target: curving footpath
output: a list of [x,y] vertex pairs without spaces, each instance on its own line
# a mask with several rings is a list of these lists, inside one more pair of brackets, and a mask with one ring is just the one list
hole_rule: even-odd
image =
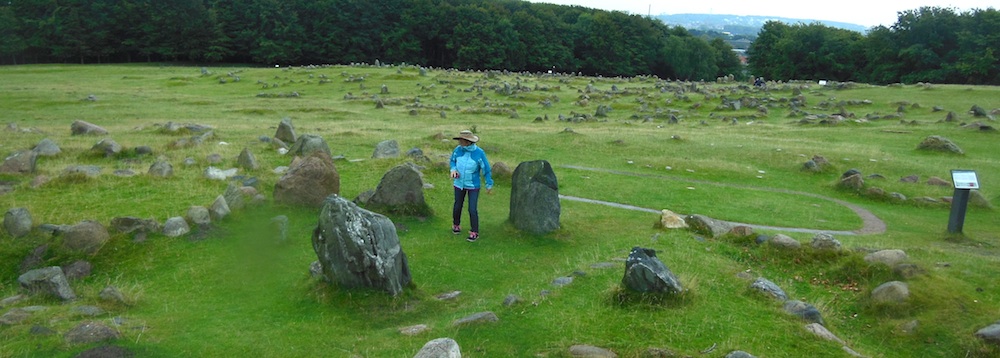
[[[585,167],[572,165],[562,165],[561,168],[609,173],[611,174],[644,177],[649,177],[667,180],[680,181],[701,184],[705,184],[744,189],[805,196],[832,202],[848,208],[857,214],[863,220],[863,226],[857,230],[847,231],[837,231],[802,228],[792,228],[750,224],[746,223],[727,222],[734,225],[743,225],[758,229],[805,233],[825,233],[837,235],[857,235],[878,234],[886,232],[886,224],[871,212],[854,204],[844,201],[812,193],[782,189],[731,184],[713,182],[651,174],[644,174],[598,168]],[[624,209],[661,214],[661,210],[652,209],[617,203],[596,200],[559,194],[560,199],[604,205]]]

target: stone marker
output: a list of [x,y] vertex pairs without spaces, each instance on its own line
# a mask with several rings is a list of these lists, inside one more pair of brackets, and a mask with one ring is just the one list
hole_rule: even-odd
[[678,279],[656,256],[656,251],[652,249],[638,247],[634,247],[626,260],[626,265],[625,272],[622,282],[625,287],[633,291],[648,293],[682,293],[683,289]]
[[550,163],[544,160],[519,163],[512,176],[509,221],[518,229],[534,234],[545,234],[559,229],[560,225],[559,221],[561,210],[558,194],[558,182]]

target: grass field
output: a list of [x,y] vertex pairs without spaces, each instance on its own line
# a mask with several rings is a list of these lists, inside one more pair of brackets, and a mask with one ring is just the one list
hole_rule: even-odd
[[[609,78],[453,71],[415,67],[323,66],[287,68],[201,67],[154,65],[48,65],[0,67],[0,152],[5,155],[28,149],[47,137],[62,147],[60,156],[39,158],[35,174],[0,174],[13,190],[0,196],[0,209],[28,208],[35,224],[68,224],[126,216],[167,220],[194,205],[209,206],[229,183],[203,178],[207,155],[220,154],[229,169],[242,149],[251,150],[263,168],[239,174],[259,179],[259,191],[269,198],[280,175],[272,170],[292,160],[258,138],[273,136],[281,118],[291,118],[297,133],[321,135],[340,159],[341,195],[350,199],[376,186],[384,173],[407,159],[371,159],[375,144],[393,138],[403,151],[419,147],[433,162],[425,168],[426,198],[435,214],[427,218],[393,217],[415,281],[401,296],[332,287],[309,276],[308,267],[316,258],[309,239],[319,210],[266,204],[234,212],[203,241],[153,235],[141,243],[117,234],[94,256],[63,249],[61,241],[37,230],[27,237],[0,236],[0,299],[17,295],[20,262],[37,246],[50,244],[44,266],[66,265],[81,258],[93,263],[93,275],[72,284],[80,299],[67,303],[39,296],[0,309],[46,306],[19,324],[0,325],[0,357],[71,357],[96,345],[68,345],[62,335],[84,320],[97,320],[117,328],[123,337],[112,342],[144,357],[215,356],[306,357],[412,357],[427,340],[454,337],[467,357],[570,356],[569,347],[578,343],[604,347],[624,357],[642,357],[651,348],[669,349],[679,356],[721,357],[736,349],[762,357],[846,357],[841,344],[823,340],[804,330],[805,322],[782,311],[781,304],[751,292],[747,278],[767,277],[794,298],[817,306],[828,329],[865,357],[993,357],[1000,351],[972,334],[1000,319],[1000,288],[995,285],[1000,259],[1000,217],[995,209],[969,206],[962,235],[947,233],[950,205],[925,203],[916,199],[951,197],[953,188],[925,184],[933,175],[950,181],[950,169],[976,169],[984,197],[1000,206],[1000,133],[963,128],[962,123],[997,123],[968,113],[970,107],[1000,108],[1000,88],[946,85],[820,86],[813,83],[773,84],[764,92],[741,84],[685,83],[646,78]],[[837,236],[845,251],[833,255],[806,248],[792,253],[731,238],[704,238],[690,231],[657,229],[658,215],[583,202],[562,201],[561,229],[541,237],[521,233],[507,223],[511,180],[498,177],[495,193],[480,199],[482,240],[471,244],[449,232],[452,195],[445,162],[456,142],[448,139],[463,129],[474,129],[492,162],[550,161],[558,177],[560,194],[760,225],[839,231],[859,230],[862,219],[833,199],[859,205],[887,223],[884,234]],[[625,258],[633,246],[652,247],[685,287],[685,294],[667,299],[625,293],[620,286]],[[907,196],[904,202],[836,188],[840,174],[850,169],[883,176],[865,184]],[[101,137],[69,135],[74,119],[98,124],[127,150],[109,159],[89,152]],[[877,249],[903,249],[922,274],[908,278],[884,266],[864,263],[863,255]],[[168,122],[212,126],[214,141],[190,148],[170,149],[169,144],[185,136],[161,131]],[[912,294],[903,305],[875,304],[869,296],[874,287],[891,280],[905,280]],[[281,244],[262,232],[261,224],[277,214],[290,217],[289,243]],[[965,150],[963,155],[915,150],[930,135],[946,136]],[[59,177],[66,167],[79,164],[102,166],[100,178],[76,180]],[[483,310],[497,313],[499,323],[454,327],[452,321]],[[175,175],[164,180],[144,174],[156,159],[173,163]],[[131,305],[103,302],[97,294],[108,285],[119,287]],[[819,154],[831,163],[819,173],[802,170],[803,162]],[[93,318],[79,317],[72,308],[95,304],[109,313]],[[400,327],[426,323],[430,330],[413,337],[399,333]],[[854,114],[836,125],[818,122],[841,111]],[[553,278],[578,274],[569,286],[553,287]],[[128,150],[142,145],[154,148],[152,156],[136,156]],[[440,301],[435,295],[461,290],[456,300]],[[787,233],[807,246],[813,234]],[[517,294],[523,302],[505,307],[504,297]],[[55,331],[50,336],[30,333],[35,325]],[[140,174],[129,178],[110,174],[124,168]],[[601,104],[612,107],[606,118],[594,116]],[[40,175],[51,179],[36,188],[30,183]],[[797,97],[806,103],[793,112],[789,104]],[[898,181],[908,175],[919,175],[918,184]],[[741,99],[750,104],[735,109],[727,103]],[[958,122],[943,121],[950,110],[959,116]],[[587,115],[583,121],[560,121],[576,114]]]

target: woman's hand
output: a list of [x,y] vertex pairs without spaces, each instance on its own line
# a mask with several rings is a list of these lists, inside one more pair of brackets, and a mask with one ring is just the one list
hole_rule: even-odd
[[459,172],[454,170],[453,169],[450,173],[450,178],[455,179],[459,178]]

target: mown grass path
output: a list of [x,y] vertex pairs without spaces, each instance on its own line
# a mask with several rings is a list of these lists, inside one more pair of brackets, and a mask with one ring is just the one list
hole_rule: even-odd
[[[857,235],[878,234],[886,232],[886,224],[870,211],[854,204],[844,201],[813,193],[784,189],[722,183],[650,174],[646,174],[571,165],[562,165],[561,167],[570,169],[601,172],[612,174],[655,178],[665,180],[681,181],[699,184],[708,184],[726,187],[805,196],[832,202],[850,209],[862,219],[863,224],[861,228],[850,231],[819,230],[815,229],[780,227],[734,222],[728,222],[734,225],[744,225],[759,229],[805,233],[825,233],[837,235]],[[561,199],[605,205],[623,209],[660,214],[661,210],[637,207],[635,206],[565,195],[560,195]]]

